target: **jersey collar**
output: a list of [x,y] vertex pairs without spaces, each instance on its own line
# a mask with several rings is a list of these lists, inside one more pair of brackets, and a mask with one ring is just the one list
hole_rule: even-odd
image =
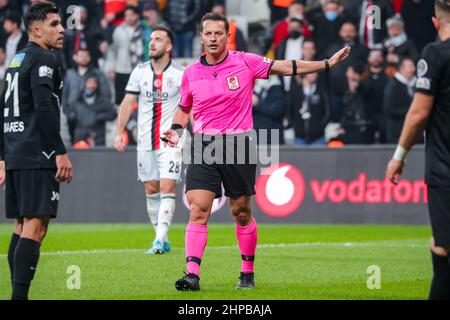
[[[165,66],[162,72],[162,73],[166,71],[171,65],[172,61],[170,59],[168,63],[166,66]],[[155,73],[153,66],[153,65],[150,60],[150,65],[153,72]]]
[[202,55],[200,58],[200,63],[205,66],[216,66],[223,63],[228,57],[229,55],[229,51],[227,51],[227,53],[224,59],[219,62],[215,64],[209,64],[206,59],[206,54]]

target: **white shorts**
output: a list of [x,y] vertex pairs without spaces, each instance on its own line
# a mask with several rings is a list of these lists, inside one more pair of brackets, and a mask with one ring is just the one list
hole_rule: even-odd
[[164,148],[159,150],[139,151],[137,153],[137,157],[138,179],[143,182],[152,181],[158,181],[161,179],[171,179],[180,182],[180,179],[182,167],[182,153],[181,148]]

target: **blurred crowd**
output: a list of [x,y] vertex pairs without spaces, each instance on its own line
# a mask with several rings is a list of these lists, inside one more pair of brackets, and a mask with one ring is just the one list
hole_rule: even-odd
[[[415,84],[416,64],[425,45],[436,40],[436,32],[431,20],[434,13],[434,1],[428,0],[267,0],[270,11],[264,37],[256,37],[256,33],[241,30],[236,22],[230,19],[230,33],[229,50],[250,51],[275,59],[287,59],[320,60],[328,57],[347,44],[353,48],[350,58],[329,73],[292,77],[272,77],[267,81],[256,81],[253,101],[255,129],[268,129],[268,139],[272,130],[277,128],[281,132],[280,143],[294,143],[300,145],[322,145],[337,146],[352,144],[396,143],[401,131],[403,121],[412,99]],[[72,145],[81,148],[106,145],[106,124],[115,120],[118,106],[123,98],[126,84],[133,69],[138,63],[148,60],[148,47],[150,35],[155,24],[168,26],[175,34],[173,57],[181,59],[195,59],[199,56],[194,49],[202,15],[210,11],[226,14],[226,0],[61,0],[56,2],[60,8],[66,30],[64,49],[58,53],[65,77],[62,105]],[[23,29],[22,17],[33,0],[0,0],[0,79],[15,53],[27,44],[27,36]],[[130,121],[127,127],[130,145],[135,143],[136,121]]]

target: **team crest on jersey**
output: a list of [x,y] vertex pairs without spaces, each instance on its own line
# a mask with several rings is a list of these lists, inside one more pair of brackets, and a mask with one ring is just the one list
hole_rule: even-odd
[[235,90],[239,89],[240,86],[239,85],[238,77],[236,76],[231,76],[227,77],[228,88],[231,90]]
[[14,56],[9,66],[9,68],[15,68],[20,67],[24,59],[26,54],[24,53],[19,53]]
[[162,84],[161,80],[160,79],[156,79],[154,82],[154,87],[159,88],[161,88]]

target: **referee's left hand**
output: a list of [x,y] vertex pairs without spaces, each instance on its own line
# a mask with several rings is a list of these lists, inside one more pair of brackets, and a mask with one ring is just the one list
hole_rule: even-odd
[[56,160],[57,172],[55,178],[58,182],[65,182],[70,183],[73,177],[73,173],[72,166],[71,162],[67,154],[62,154],[64,155],[60,155],[56,156]]
[[337,52],[330,58],[329,59],[330,68],[332,69],[336,67],[340,62],[344,60],[349,56],[351,52],[351,48],[350,46],[346,46]]
[[402,174],[405,163],[406,162],[398,160],[392,159],[391,159],[387,167],[386,173],[386,177],[388,177],[391,182],[396,185],[398,184],[398,176]]

